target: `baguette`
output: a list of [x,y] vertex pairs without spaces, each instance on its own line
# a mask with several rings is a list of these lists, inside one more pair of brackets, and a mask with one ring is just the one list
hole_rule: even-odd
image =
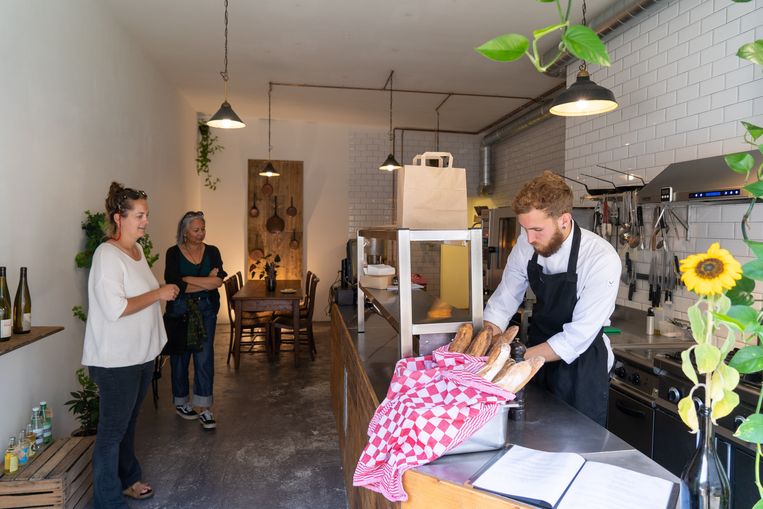
[[501,379],[507,372],[515,363],[514,359],[508,357],[495,375],[493,376],[491,380],[493,383],[497,383],[497,380]]
[[473,327],[469,322],[459,327],[453,340],[449,347],[449,352],[457,352],[464,353],[472,341]]
[[496,348],[493,348],[493,352],[482,369],[477,374],[489,381],[493,379],[507,362],[510,358],[511,348],[509,343],[505,343]]
[[472,341],[465,353],[469,355],[480,357],[484,356],[491,344],[493,335],[491,328],[483,328],[477,336]]
[[496,356],[502,344],[510,344],[515,338],[519,331],[519,326],[511,326],[502,333],[494,335],[492,341],[491,346],[487,354],[492,357],[495,352]]
[[492,381],[505,390],[515,393],[522,389],[536,373],[544,363],[544,359],[538,355],[527,360],[515,364],[509,368],[503,376],[498,376]]

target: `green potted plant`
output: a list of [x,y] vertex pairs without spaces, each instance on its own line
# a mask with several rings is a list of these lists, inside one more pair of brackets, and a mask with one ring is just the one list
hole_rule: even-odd
[[69,410],[76,418],[80,424],[80,428],[72,432],[72,436],[88,436],[96,434],[99,414],[99,398],[97,386],[85,372],[85,368],[79,368],[76,372],[77,378],[82,390],[71,392],[72,399],[65,403]]
[[210,170],[211,156],[224,148],[218,141],[218,137],[211,135],[210,129],[206,122],[198,120],[198,135],[196,165],[197,174],[204,179],[204,186],[214,191],[217,185],[220,181],[219,177],[212,176]]
[[280,266],[281,257],[277,254],[268,253],[254,263],[250,265],[249,269],[251,278],[265,279],[268,291],[275,291],[277,270]]

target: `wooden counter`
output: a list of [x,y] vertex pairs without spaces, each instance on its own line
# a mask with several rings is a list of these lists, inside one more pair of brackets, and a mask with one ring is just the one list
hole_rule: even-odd
[[[410,500],[394,504],[380,494],[364,488],[353,487],[352,480],[357,462],[367,441],[368,424],[385,393],[395,362],[396,336],[382,319],[366,320],[366,332],[358,335],[351,310],[332,305],[331,394],[339,438],[349,509],[399,508],[404,509],[462,509],[466,508],[495,509],[524,509],[533,507],[510,499],[470,488],[463,483],[494,456],[495,452],[452,455],[408,471],[403,475],[403,485]],[[675,477],[632,447],[589,419],[542,390],[529,386],[527,392],[528,404],[526,421],[509,423],[510,442],[528,447],[557,452],[577,452],[586,458],[613,464],[678,482]]]

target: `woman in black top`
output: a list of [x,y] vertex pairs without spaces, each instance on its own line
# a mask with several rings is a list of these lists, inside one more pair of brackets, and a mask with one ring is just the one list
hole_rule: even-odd
[[[215,429],[216,422],[210,408],[212,404],[214,341],[217,314],[220,306],[220,297],[218,289],[227,275],[224,270],[220,253],[217,247],[203,243],[206,234],[204,214],[200,212],[186,212],[179,222],[177,232],[177,244],[169,248],[166,253],[165,282],[178,285],[180,293],[175,301],[168,303],[166,313],[168,317],[185,316],[188,331],[175,334],[168,328],[168,345],[166,350],[170,355],[173,401],[178,415],[189,420],[199,419],[204,429]],[[194,363],[194,378],[193,399],[189,399],[188,365],[192,355]],[[200,322],[204,327],[193,327]]]

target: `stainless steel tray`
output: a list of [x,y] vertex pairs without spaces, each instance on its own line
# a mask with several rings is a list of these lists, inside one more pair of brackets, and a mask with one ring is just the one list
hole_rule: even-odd
[[509,409],[518,405],[514,403],[508,403],[499,410],[499,412],[472,436],[467,441],[443,454],[443,456],[448,455],[488,451],[502,449],[508,442],[508,425]]

